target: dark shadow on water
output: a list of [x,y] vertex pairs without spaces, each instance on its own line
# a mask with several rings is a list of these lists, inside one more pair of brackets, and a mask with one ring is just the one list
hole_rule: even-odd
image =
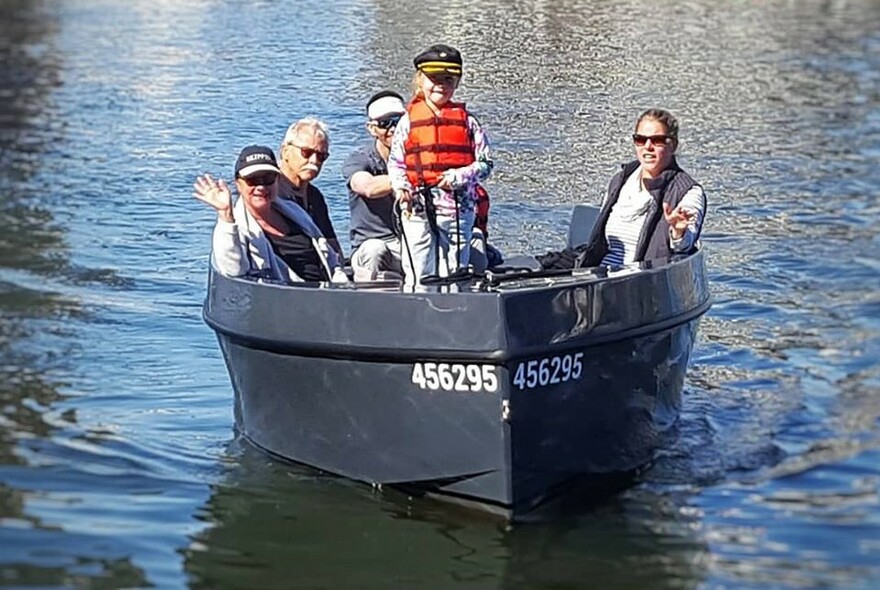
[[[67,565],[53,567],[49,566],[37,567],[26,565],[19,565],[3,568],[2,572],[6,581],[14,582],[13,588],[93,588],[98,589],[131,588],[143,588],[152,587],[141,569],[134,566],[129,559],[118,559],[114,560],[102,559],[80,558]],[[5,583],[0,581],[0,587]]]
[[[34,320],[25,321],[11,317],[0,307],[0,419],[0,571],[0,587],[81,588],[133,588],[150,587],[145,571],[135,565],[129,556],[120,556],[111,543],[96,541],[93,535],[64,530],[37,515],[28,503],[47,499],[42,486],[52,487],[51,472],[43,465],[31,465],[28,457],[39,457],[43,445],[53,445],[55,440],[79,429],[75,410],[70,409],[59,414],[51,409],[67,397],[61,392],[65,385],[52,377],[53,372],[64,365],[63,354],[56,358],[51,350],[30,350],[26,343],[34,338]],[[35,304],[27,309],[30,314],[38,316],[40,310],[50,313],[57,311],[52,299],[35,298],[49,306],[45,308]],[[43,475],[38,475],[41,469],[46,469]]]
[[[424,498],[412,498],[395,490],[381,490],[274,460],[246,443],[236,441],[229,447],[227,472],[198,516],[208,527],[194,537],[183,553],[192,588],[462,588],[579,588],[591,580],[609,588],[695,588],[703,577],[708,548],[693,535],[686,521],[671,527],[668,512],[657,507],[669,500],[646,493],[600,501],[572,496],[551,505],[533,522],[512,526],[488,514]],[[662,512],[665,525],[658,532],[651,519]]]
[[70,373],[69,354],[77,347],[75,322],[88,317],[79,301],[46,285],[47,279],[69,284],[119,282],[112,271],[90,270],[72,263],[64,224],[58,221],[57,202],[66,197],[58,179],[49,184],[57,142],[63,140],[64,126],[52,124],[58,113],[51,95],[61,82],[62,55],[54,45],[59,26],[54,3],[26,0],[11,0],[0,3],[0,94],[0,210],[0,324],[0,560],[0,586],[55,588],[98,588],[149,587],[145,572],[128,556],[121,556],[106,544],[99,546],[90,535],[61,530],[37,515],[27,504],[44,499],[44,489],[52,484],[45,457],[33,465],[30,457],[40,457],[40,449],[78,429],[76,410],[54,411],[65,399],[65,375]]
[[113,544],[97,540],[93,534],[65,530],[52,523],[52,516],[45,520],[30,503],[65,501],[62,494],[53,500],[46,490],[65,483],[54,480],[51,460],[42,455],[47,448],[57,449],[58,442],[82,434],[75,408],[56,410],[69,396],[63,392],[68,386],[62,376],[69,373],[69,354],[76,346],[65,320],[81,315],[78,304],[54,294],[19,288],[0,283],[0,524],[0,587],[93,588],[150,587],[145,570],[134,565],[131,556],[121,556]]
[[44,420],[43,411],[62,398],[57,381],[47,375],[59,367],[67,350],[53,350],[51,339],[66,336],[65,321],[83,315],[78,302],[35,286],[38,281],[20,280],[32,273],[43,273],[67,260],[63,232],[42,200],[44,188],[37,188],[36,178],[49,144],[48,138],[34,129],[34,125],[50,108],[48,94],[59,84],[57,59],[49,48],[58,23],[39,1],[13,0],[3,3],[3,18],[0,23],[0,88],[5,95],[0,104],[0,226],[5,227],[0,237],[0,404],[4,426],[0,432],[0,478],[3,465],[16,465],[24,462],[14,449],[19,440],[50,436],[52,429]]
[[132,283],[110,269],[91,269],[71,262],[64,221],[59,220],[58,210],[69,213],[75,208],[71,201],[84,195],[73,195],[67,183],[65,164],[60,156],[66,137],[66,127],[58,121],[63,116],[53,94],[62,84],[65,54],[55,45],[60,26],[53,3],[30,0],[11,0],[2,3],[3,17],[0,22],[0,90],[3,96],[0,106],[0,224],[4,229],[0,239],[0,270],[13,269],[37,276],[59,278],[73,284],[93,283],[127,287]]

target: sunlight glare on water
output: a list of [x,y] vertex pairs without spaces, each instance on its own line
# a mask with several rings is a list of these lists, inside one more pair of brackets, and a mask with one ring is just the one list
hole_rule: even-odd
[[[0,241],[0,587],[369,588],[577,588],[588,580],[607,588],[875,588],[880,581],[880,234],[880,5],[869,0],[742,3],[708,2],[450,1],[439,11],[420,3],[359,0],[284,2],[7,0],[0,23],[0,221],[6,229]],[[681,120],[680,163],[705,186],[710,208],[704,232],[715,304],[701,323],[679,422],[639,484],[605,503],[512,529],[482,515],[340,480],[273,461],[234,437],[231,386],[213,334],[201,320],[212,215],[190,196],[192,180],[205,170],[229,179],[240,147],[257,142],[277,148],[289,123],[311,113],[328,121],[332,154],[318,180],[346,250],[348,213],[341,163],[365,137],[362,103],[380,87],[408,93],[414,53],[437,40],[455,45],[464,53],[465,73],[459,93],[490,133],[497,167],[490,181],[493,241],[506,252],[540,252],[561,245],[573,203],[598,202],[618,165],[633,156],[629,138],[638,112],[654,105],[671,109]]]

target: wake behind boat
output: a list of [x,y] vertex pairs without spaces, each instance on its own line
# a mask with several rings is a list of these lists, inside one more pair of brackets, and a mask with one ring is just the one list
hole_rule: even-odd
[[513,518],[526,513],[574,480],[632,472],[650,462],[660,434],[677,420],[685,373],[700,317],[711,306],[703,250],[657,267],[612,276],[588,268],[550,275],[521,270],[434,287],[427,292],[403,292],[399,286],[316,287],[279,285],[226,277],[211,268],[203,318],[216,331],[235,392],[234,414],[237,430],[257,446],[280,457],[363,482],[395,486],[479,505]]

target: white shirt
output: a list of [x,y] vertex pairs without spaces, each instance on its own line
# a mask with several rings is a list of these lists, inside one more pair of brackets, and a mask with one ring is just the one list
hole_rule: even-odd
[[[642,168],[640,166],[628,177],[622,186],[618,200],[611,209],[605,230],[605,235],[608,246],[608,252],[600,264],[608,266],[620,266],[635,263],[636,247],[650,211],[653,198],[649,191],[644,188],[641,181]],[[699,185],[695,185],[682,198],[680,206],[695,213],[684,234],[679,240],[673,240],[670,235],[670,246],[673,251],[687,251],[693,246],[697,233],[696,228],[701,227],[703,212],[703,191]],[[604,199],[608,200],[609,194]]]

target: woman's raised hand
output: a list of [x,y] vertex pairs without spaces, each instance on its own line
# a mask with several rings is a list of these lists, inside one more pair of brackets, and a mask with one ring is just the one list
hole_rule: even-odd
[[194,189],[193,196],[216,210],[218,214],[218,218],[228,222],[233,222],[234,220],[232,213],[232,198],[230,190],[223,179],[216,180],[208,174],[198,177],[193,185]]
[[665,219],[672,231],[672,238],[678,240],[683,236],[689,224],[695,215],[695,212],[684,208],[680,205],[673,209],[669,203],[663,202],[663,211]]

